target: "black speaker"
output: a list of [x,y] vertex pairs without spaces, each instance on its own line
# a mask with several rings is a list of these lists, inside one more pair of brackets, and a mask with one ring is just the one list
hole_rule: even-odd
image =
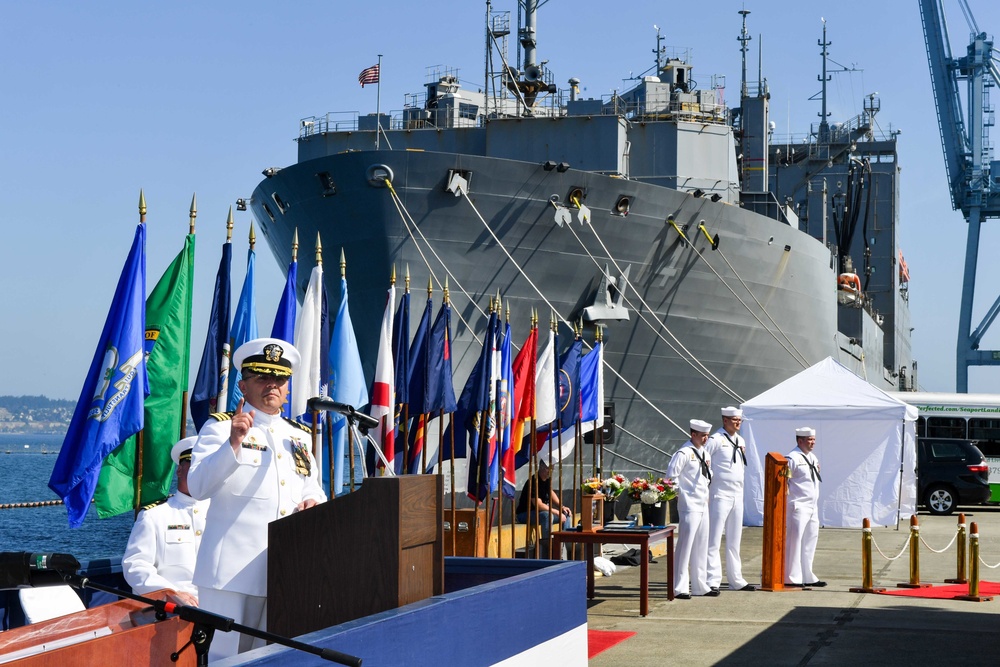
[[[609,445],[614,444],[615,438],[615,406],[613,402],[606,402],[604,406],[604,421],[600,429],[602,436],[602,441],[604,445]],[[584,442],[592,445],[595,441],[595,431],[590,431],[584,435]]]

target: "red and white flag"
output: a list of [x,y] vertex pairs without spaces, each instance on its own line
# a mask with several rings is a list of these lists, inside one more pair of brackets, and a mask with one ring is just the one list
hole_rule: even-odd
[[380,71],[380,66],[378,63],[363,70],[359,75],[358,80],[362,87],[363,87],[367,84],[379,83]]
[[[395,389],[394,384],[395,374],[392,353],[392,338],[395,285],[388,289],[388,295],[380,332],[379,346],[371,398],[370,415],[380,421],[379,426],[373,429],[372,436],[382,450],[387,461],[392,462],[395,456],[395,434],[394,423]],[[383,474],[393,475],[392,465],[388,471],[380,458],[376,464]]]

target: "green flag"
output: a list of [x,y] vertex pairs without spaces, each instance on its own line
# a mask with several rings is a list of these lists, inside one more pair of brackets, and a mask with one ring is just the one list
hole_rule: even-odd
[[[184,398],[184,393],[188,387],[195,238],[194,234],[187,234],[184,247],[167,269],[146,300],[145,353],[150,392],[144,403],[145,429],[124,442],[109,455],[103,463],[94,497],[99,517],[106,518],[161,500],[167,496],[173,479],[174,464],[170,457],[171,447],[181,438]],[[138,440],[141,436],[142,440],[140,466]]]

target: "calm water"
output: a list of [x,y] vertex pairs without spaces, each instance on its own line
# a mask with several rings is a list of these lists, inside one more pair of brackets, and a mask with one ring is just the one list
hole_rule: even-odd
[[[60,504],[46,507],[0,509],[0,551],[60,552],[72,554],[82,561],[100,558],[121,558],[133,521],[131,512],[108,519],[98,519],[96,509],[91,508],[82,526],[77,529],[69,529],[66,508]],[[59,499],[47,486],[62,440],[62,435],[22,435],[0,434],[0,505]]]

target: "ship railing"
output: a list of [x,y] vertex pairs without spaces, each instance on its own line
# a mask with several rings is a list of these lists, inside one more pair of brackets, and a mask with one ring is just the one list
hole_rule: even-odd
[[359,111],[350,112],[329,112],[322,116],[311,116],[300,120],[299,139],[328,132],[349,131],[356,130],[358,126]]
[[729,116],[727,106],[723,104],[710,104],[690,101],[664,100],[658,100],[638,102],[630,102],[617,95],[609,95],[603,109],[603,115],[618,115],[630,120],[642,121],[659,120],[677,120],[706,122],[716,124],[727,124]]

